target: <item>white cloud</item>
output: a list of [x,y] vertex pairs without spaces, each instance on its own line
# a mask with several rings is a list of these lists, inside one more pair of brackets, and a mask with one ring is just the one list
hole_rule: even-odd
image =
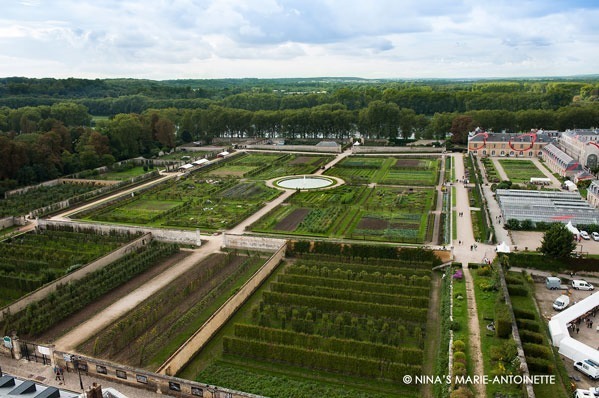
[[21,0],[8,2],[0,18],[0,75],[105,77],[118,76],[164,79],[172,78],[317,76],[410,77],[460,77],[570,75],[597,72],[593,67],[599,60],[597,45],[599,33],[595,26],[599,11],[593,1],[576,0],[567,2],[538,0],[481,2],[474,0],[441,3],[435,0],[375,0],[370,2],[347,0],[109,0],[99,2],[57,0],[50,2]]

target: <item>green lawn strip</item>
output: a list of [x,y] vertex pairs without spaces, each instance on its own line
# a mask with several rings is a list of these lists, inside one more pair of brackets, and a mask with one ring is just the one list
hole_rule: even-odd
[[522,160],[500,159],[499,162],[504,170],[509,179],[515,183],[528,183],[532,177],[539,178],[544,178],[545,176],[537,167],[531,160]]
[[[492,277],[479,276],[477,270],[470,270],[473,280],[476,304],[479,321],[481,345],[481,350],[483,357],[483,366],[484,374],[492,378],[493,372],[495,367],[491,358],[492,346],[499,346],[509,340],[499,338],[493,333],[488,331],[486,327],[492,320],[494,316],[497,299],[499,291],[484,291],[481,285],[493,283]],[[487,398],[492,398],[498,396],[505,396],[508,394],[516,394],[513,396],[520,396],[521,389],[519,386],[508,384],[499,384],[491,383],[486,385]]]
[[146,367],[149,369],[153,369],[157,368],[161,365],[192,335],[201,327],[210,316],[215,313],[217,309],[233,295],[264,263],[264,261],[256,261],[229,286],[218,295],[210,305],[200,312],[193,322],[189,325],[175,337],[170,339],[167,345],[151,359]]
[[143,166],[137,166],[128,170],[116,172],[110,172],[104,173],[94,177],[90,177],[93,179],[102,180],[126,180],[149,172],[144,170]]

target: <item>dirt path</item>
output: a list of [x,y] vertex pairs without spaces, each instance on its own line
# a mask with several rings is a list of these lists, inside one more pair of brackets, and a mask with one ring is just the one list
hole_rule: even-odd
[[128,311],[167,285],[198,262],[202,260],[212,253],[220,250],[220,242],[217,240],[211,240],[202,245],[202,247],[184,259],[127,295],[122,298],[95,315],[55,341],[55,346],[57,350],[71,352],[75,350],[77,346],[84,342],[95,334],[96,330],[106,327]]
[[491,158],[491,160],[499,176],[502,181],[509,180],[509,179],[505,171],[500,163],[498,158]]
[[[428,317],[426,331],[434,331],[433,335],[427,337],[425,351],[425,360],[423,365],[422,374],[434,375],[435,369],[437,351],[440,341],[441,331],[439,327],[440,323],[440,298],[439,296],[441,279],[438,273],[433,273],[431,284],[431,295],[429,305]],[[433,397],[433,383],[424,383],[422,392],[424,397]]]
[[[455,211],[463,216],[457,216],[457,236],[458,240],[454,242],[454,251],[455,261],[461,262],[463,267],[468,303],[468,319],[470,335],[469,342],[469,346],[471,355],[469,359],[473,366],[473,375],[481,376],[484,375],[483,358],[481,350],[480,333],[480,326],[478,318],[474,288],[472,277],[468,268],[468,263],[473,262],[480,263],[484,257],[491,259],[495,256],[494,248],[491,246],[480,244],[475,241],[473,233],[467,189],[463,184],[459,183],[455,185],[456,195]],[[453,158],[456,176],[460,176],[465,175],[464,170],[464,159],[462,154],[455,154]],[[476,397],[482,397],[486,396],[486,389],[483,383],[478,383],[473,385]],[[472,246],[476,244],[478,246],[476,249]]]

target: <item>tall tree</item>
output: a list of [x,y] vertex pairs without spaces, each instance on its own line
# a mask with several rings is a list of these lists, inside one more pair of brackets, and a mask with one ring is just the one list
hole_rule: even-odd
[[563,223],[554,223],[551,227],[544,235],[540,251],[545,255],[557,258],[564,258],[569,256],[576,248],[576,243],[573,238],[573,234],[566,227]]

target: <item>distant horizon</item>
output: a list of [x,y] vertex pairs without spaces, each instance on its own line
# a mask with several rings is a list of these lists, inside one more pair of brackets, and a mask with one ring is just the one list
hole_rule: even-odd
[[495,79],[590,75],[598,73],[599,57],[599,30],[595,27],[599,16],[599,3],[591,0],[528,0],[524,2],[509,0],[486,2],[467,0],[443,3],[433,0],[376,0],[372,2],[349,0],[306,1],[300,0],[107,0],[100,2],[61,0],[50,2],[39,0],[13,0],[4,5],[0,23],[0,76],[11,76],[104,79],[126,76],[137,79],[161,80],[242,78],[246,76],[264,79],[294,77],[335,76],[339,74],[374,79],[418,80],[423,79]]
[[65,80],[70,79],[93,80],[144,80],[160,82],[177,81],[183,81],[188,80],[192,81],[203,80],[305,80],[340,80],[349,79],[359,81],[424,81],[445,80],[452,81],[515,80],[576,80],[590,78],[599,78],[599,73],[590,73],[589,74],[567,75],[527,76],[485,77],[428,77],[424,78],[420,77],[372,77],[372,78],[356,76],[297,76],[275,77],[257,77],[253,76],[204,78],[200,77],[194,78],[172,78],[156,79],[125,76],[105,77],[86,77],[70,76],[66,77],[46,76],[35,77],[14,75],[15,76],[0,76],[0,79],[48,79]]

